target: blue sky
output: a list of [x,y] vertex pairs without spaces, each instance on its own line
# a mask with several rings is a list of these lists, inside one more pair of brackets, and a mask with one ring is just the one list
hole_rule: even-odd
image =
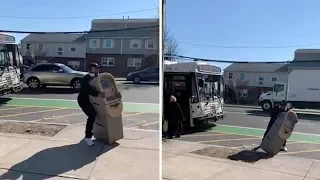
[[[192,0],[167,0],[167,17],[166,15],[167,26],[180,44],[180,48],[186,56],[198,57],[214,59],[257,61],[283,61],[292,60],[295,49],[308,48],[306,49],[320,48],[320,27],[319,21],[320,17],[320,0],[227,0],[204,0],[200,1]],[[294,45],[319,44],[315,46],[296,47],[288,48],[258,49],[250,49],[216,48],[186,44],[191,43],[208,45],[231,46],[283,46]],[[228,64],[218,64],[224,67]]]
[[[111,14],[141,10],[145,9],[158,8],[159,4],[159,0],[118,0],[114,1],[100,0],[93,0],[94,4],[87,0],[56,0],[52,1],[36,0],[20,1],[22,0],[12,0],[10,1],[5,1],[1,2],[1,10],[0,15],[1,29],[12,30],[39,31],[82,31],[90,29],[90,24],[92,19],[122,18],[122,16],[133,18],[154,18],[158,17],[158,10],[156,9],[142,12],[119,15],[108,15]],[[39,17],[68,17],[91,16],[95,16],[95,17],[68,19],[36,19],[26,18],[22,19],[18,18],[6,18],[2,16]],[[17,40],[19,40],[26,36],[26,34],[14,34]],[[102,16],[107,14],[108,16]]]

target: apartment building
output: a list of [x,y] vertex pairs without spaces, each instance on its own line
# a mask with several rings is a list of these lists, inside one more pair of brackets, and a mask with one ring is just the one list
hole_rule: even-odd
[[24,64],[29,65],[33,63],[50,62],[63,63],[76,70],[84,70],[86,66],[85,58],[86,58],[86,40],[84,35],[78,34],[30,34],[21,40],[21,51],[23,58]]
[[236,91],[238,95],[238,99],[244,103],[257,103],[259,97],[262,92],[272,91],[273,87],[276,82],[282,82],[286,83],[288,75],[288,64],[275,64],[259,63],[238,64],[234,63],[224,69],[224,80],[226,88],[226,92],[225,97],[228,100],[232,101],[236,101]]
[[[154,27],[159,25],[159,19],[96,19],[91,21],[91,32],[86,35],[86,50],[88,63],[95,62],[99,63],[102,67],[102,72],[109,72],[118,77],[125,77],[128,73],[144,69],[148,67],[157,66],[159,62],[159,40],[158,42],[159,34],[159,27]],[[103,30],[113,30],[118,28],[118,31],[107,31],[103,32]],[[133,28],[141,28],[139,29],[131,29]],[[100,32],[92,32],[94,31],[102,31]],[[154,26],[151,29],[150,26]]]

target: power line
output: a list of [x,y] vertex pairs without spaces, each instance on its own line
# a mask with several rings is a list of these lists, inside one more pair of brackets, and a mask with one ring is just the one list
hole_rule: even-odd
[[320,60],[306,60],[302,61],[298,60],[292,61],[236,61],[226,60],[210,59],[206,59],[193,57],[185,56],[175,55],[165,54],[166,58],[170,59],[171,58],[178,58],[187,60],[198,61],[210,62],[227,63],[235,63],[252,64],[262,63],[273,64],[280,64],[297,63],[311,63],[320,62]]
[[231,46],[213,45],[209,45],[201,44],[186,42],[180,42],[178,43],[191,45],[198,46],[207,47],[216,48],[233,49],[272,49],[289,48],[305,47],[312,46],[319,46],[320,44],[309,44],[293,45],[275,46]]
[[107,14],[101,15],[81,16],[77,16],[61,17],[33,17],[17,16],[6,16],[4,15],[0,16],[0,18],[6,18],[23,19],[76,19],[85,18],[102,17],[116,15],[130,14],[135,13],[143,12],[158,9],[156,8],[148,8],[150,9],[145,9],[133,11],[124,12],[116,13]]
[[27,31],[9,30],[0,30],[0,32],[7,33],[11,33],[34,34],[86,34],[91,33],[108,32],[125,31],[135,30],[152,29],[159,28],[159,25],[156,25],[152,26],[147,26],[143,27],[129,28],[118,29],[100,30],[82,31],[75,31],[57,32],[43,32],[31,31]]

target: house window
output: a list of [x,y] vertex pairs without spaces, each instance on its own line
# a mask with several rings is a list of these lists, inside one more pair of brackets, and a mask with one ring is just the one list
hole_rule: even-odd
[[238,97],[244,98],[248,97],[248,90],[246,89],[239,89],[238,93]]
[[59,52],[63,52],[63,48],[62,47],[58,47],[57,50]]
[[68,66],[75,70],[79,70],[80,68],[80,62],[78,61],[68,61]]
[[240,80],[244,80],[245,79],[245,75],[246,74],[242,73],[240,75]]
[[145,39],[145,48],[148,49],[155,49],[156,45],[155,44],[155,40],[151,39],[147,39],[146,41]]
[[114,43],[112,39],[105,39],[103,42],[103,48],[113,48],[114,47]]
[[26,46],[26,49],[29,50],[31,49],[31,44],[28,43]]
[[101,47],[100,46],[100,40],[98,39],[90,39],[89,42],[89,48],[94,49]]
[[134,39],[130,40],[130,48],[133,49],[140,49],[141,47],[141,40],[139,39]]
[[127,67],[141,67],[141,58],[128,58]]
[[115,66],[115,58],[109,57],[103,57],[101,60],[101,65],[104,66],[111,67]]
[[229,73],[228,76],[229,74],[228,78],[230,79],[233,79],[233,73]]
[[72,52],[76,52],[77,50],[77,46],[75,44],[71,44],[70,51]]
[[277,79],[278,78],[274,77],[272,79],[273,82],[277,81]]
[[37,63],[48,63],[48,61],[46,60],[37,60]]
[[44,47],[44,45],[42,44],[38,44],[39,52],[42,52]]
[[259,85],[263,85],[264,78],[263,77],[259,77],[258,79],[259,83],[258,81]]

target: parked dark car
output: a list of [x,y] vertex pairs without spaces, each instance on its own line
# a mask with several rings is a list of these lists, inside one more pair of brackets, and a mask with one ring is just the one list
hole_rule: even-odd
[[126,79],[128,81],[133,81],[135,83],[140,83],[142,81],[153,81],[158,82],[159,80],[159,67],[157,66],[158,67],[153,67],[147,68],[143,70],[135,72],[128,73]]

